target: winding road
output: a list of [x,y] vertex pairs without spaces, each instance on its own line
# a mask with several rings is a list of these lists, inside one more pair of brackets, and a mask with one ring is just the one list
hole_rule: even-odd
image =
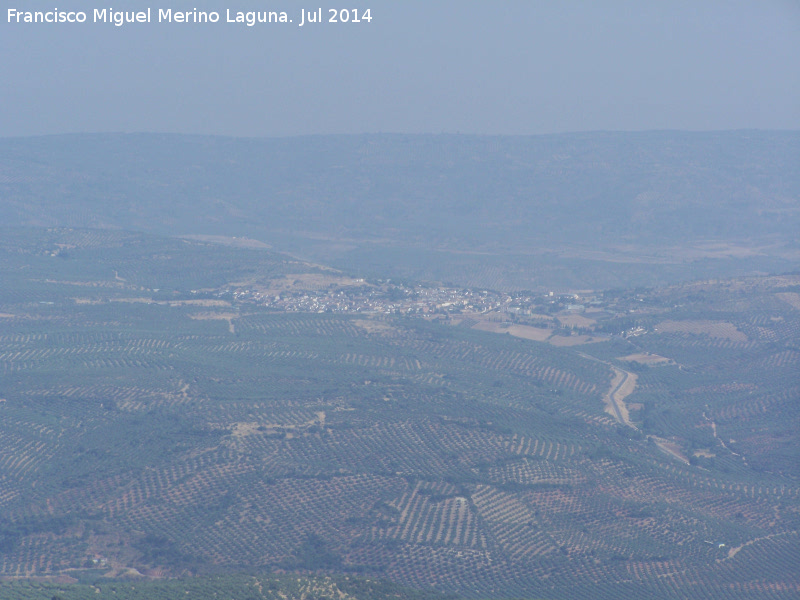
[[[610,363],[578,351],[579,356],[604,364],[613,370],[614,376],[609,390],[603,397],[603,401],[606,406],[606,411],[614,417],[616,421],[638,431],[638,427],[630,421],[628,410],[623,400],[635,390],[637,375],[619,368]],[[688,460],[671,441],[652,435],[647,435],[648,439],[652,440],[662,451],[685,464],[689,464]]]
[[609,391],[603,397],[603,401],[606,406],[606,411],[614,417],[617,422],[638,430],[638,429],[630,420],[624,399],[634,391],[636,383],[636,375],[615,366],[608,362],[578,351],[579,356],[604,364],[610,368],[614,374]]

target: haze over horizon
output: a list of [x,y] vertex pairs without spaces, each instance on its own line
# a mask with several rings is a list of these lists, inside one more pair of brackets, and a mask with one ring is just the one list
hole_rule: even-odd
[[310,600],[555,600],[798,600],[800,596],[800,32],[800,0],[603,0],[356,0],[309,5],[292,0],[121,0],[0,1],[0,600]]
[[[8,1],[0,6],[0,106],[0,137],[93,132],[153,132],[280,137],[311,134],[412,133],[543,134],[578,131],[800,129],[800,72],[795,65],[800,52],[800,3],[785,1],[644,4],[617,0],[600,5],[584,2],[546,3],[473,1],[430,4],[412,0],[404,2],[370,1],[372,23],[307,25],[287,24],[138,24],[26,25],[7,22]],[[178,8],[219,11],[224,22],[227,10],[275,10],[297,19],[302,6],[292,2],[263,4],[247,0],[230,7],[206,0],[184,7],[133,1],[119,9]],[[72,0],[57,9],[90,11],[104,6],[83,0]]]

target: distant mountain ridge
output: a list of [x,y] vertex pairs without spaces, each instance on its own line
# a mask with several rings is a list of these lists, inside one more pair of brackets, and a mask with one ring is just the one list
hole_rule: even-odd
[[123,228],[170,235],[200,234],[249,236],[314,259],[370,248],[525,255],[555,250],[644,250],[715,242],[742,244],[766,256],[785,256],[786,248],[797,250],[796,232],[800,230],[800,132],[740,131],[702,133],[665,131],[636,133],[599,132],[525,137],[454,135],[374,135],[249,139],[157,134],[90,134],[0,139],[0,220],[8,226],[27,225]]

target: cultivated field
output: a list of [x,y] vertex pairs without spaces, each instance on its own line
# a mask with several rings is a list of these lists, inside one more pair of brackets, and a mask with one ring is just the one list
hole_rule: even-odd
[[[800,458],[799,453],[800,313],[776,295],[793,292],[800,279],[752,279],[659,289],[604,296],[608,317],[595,319],[601,342],[560,348],[530,326],[514,324],[487,331],[398,314],[288,313],[240,303],[226,280],[280,279],[298,272],[298,263],[267,251],[140,237],[114,232],[75,231],[42,233],[44,239],[0,252],[3,286],[1,294],[0,347],[0,577],[12,578],[63,577],[105,587],[127,575],[145,580],[226,573],[356,574],[476,598],[796,598],[800,591]],[[305,581],[305,598],[319,597],[334,587]],[[2,585],[10,598],[35,598],[17,584]],[[76,303],[73,281],[99,283],[81,288],[89,303]],[[51,257],[48,249],[70,242],[71,257]],[[169,285],[159,266],[162,261],[182,277]],[[239,264],[226,252],[245,252]]]

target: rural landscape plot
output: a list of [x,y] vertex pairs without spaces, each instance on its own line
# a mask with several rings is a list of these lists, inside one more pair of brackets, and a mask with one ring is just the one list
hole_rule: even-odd
[[[408,284],[365,281],[262,249],[97,230],[33,230],[3,238],[0,334],[0,576],[69,577],[78,581],[109,582],[119,578],[250,572],[346,573],[475,597],[603,598],[791,598],[800,590],[797,569],[800,504],[797,433],[800,361],[798,275],[741,278],[628,292],[598,293],[582,301],[521,295],[488,315],[468,309],[492,294],[440,288],[435,293],[462,298],[425,313],[416,305],[435,292]],[[366,299],[387,310],[333,310]],[[291,308],[325,300],[323,312]]]

